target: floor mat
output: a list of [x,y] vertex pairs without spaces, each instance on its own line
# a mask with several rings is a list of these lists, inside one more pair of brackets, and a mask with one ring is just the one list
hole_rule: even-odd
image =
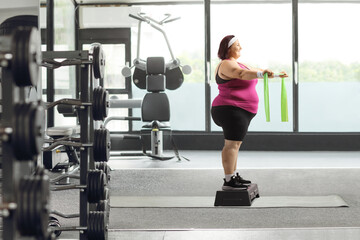
[[[110,205],[114,208],[207,208],[214,207],[215,196],[185,196],[141,196],[143,197],[135,196],[112,196],[110,199]],[[252,204],[251,208],[315,208],[348,207],[348,205],[339,195],[329,195],[327,196],[263,196],[254,200]],[[241,207],[245,209],[250,207]]]

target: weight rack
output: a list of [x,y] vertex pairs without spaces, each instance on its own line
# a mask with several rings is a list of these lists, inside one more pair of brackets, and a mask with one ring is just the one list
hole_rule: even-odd
[[[80,67],[80,86],[79,90],[80,94],[80,105],[77,110],[80,127],[80,144],[82,145],[80,148],[80,186],[86,186],[88,183],[88,176],[89,170],[95,169],[94,155],[93,151],[90,151],[94,143],[94,120],[102,120],[98,118],[94,119],[93,110],[94,105],[93,100],[94,78],[103,78],[103,68],[105,64],[105,60],[102,51],[98,52],[99,48],[94,48],[91,61],[89,51],[59,51],[43,52],[43,66],[54,69],[63,66],[70,66],[75,65]],[[72,230],[79,230],[80,234],[79,239],[84,240],[89,239],[87,234],[89,217],[93,219],[94,214],[90,213],[90,210],[95,210],[94,206],[90,205],[88,201],[88,193],[86,188],[80,189],[80,198],[79,221],[80,226],[69,229]],[[61,59],[65,59],[63,62],[57,62],[53,59]]]
[[39,32],[34,28],[17,28],[12,35],[0,36],[0,61],[2,69],[2,115],[0,133],[2,144],[2,202],[1,206],[3,221],[3,240],[34,239],[43,239],[47,237],[47,223],[49,215],[48,203],[49,193],[49,179],[43,170],[34,171],[37,158],[40,152],[43,141],[44,117],[44,110],[40,101],[30,102],[26,95],[32,86],[36,86],[38,81],[39,63],[41,59]]

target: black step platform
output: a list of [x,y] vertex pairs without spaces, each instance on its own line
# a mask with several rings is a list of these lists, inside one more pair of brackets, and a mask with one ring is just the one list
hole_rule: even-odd
[[216,192],[216,196],[214,206],[251,206],[253,200],[260,197],[258,188],[257,184],[253,183],[249,185],[248,185],[247,189],[236,190],[218,191]]

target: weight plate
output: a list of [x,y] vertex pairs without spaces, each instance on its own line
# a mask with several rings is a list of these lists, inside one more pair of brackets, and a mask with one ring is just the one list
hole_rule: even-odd
[[17,216],[16,214],[17,225],[19,230],[22,231],[22,229],[26,228],[26,210],[25,212],[26,207],[27,206],[25,206],[27,202],[25,201],[26,197],[27,191],[26,192],[28,182],[24,179],[21,179],[19,185],[19,193],[17,201],[18,201],[18,209],[16,212]]
[[49,206],[50,188],[49,178],[46,174],[42,176],[37,176],[39,184],[38,185],[38,190],[37,188],[38,195],[36,200],[37,212],[37,220],[35,223],[38,229],[38,236],[43,236],[45,240],[48,235],[47,227],[48,228],[49,211],[48,204]]
[[92,53],[93,51],[93,65],[94,77],[98,79],[99,78],[104,78],[105,66],[105,54],[102,48],[101,44],[93,44],[92,49],[93,47]]
[[109,160],[110,154],[111,145],[110,138],[110,133],[108,129],[104,128],[100,129],[96,129],[94,132],[94,140],[93,149],[94,161],[97,162],[102,162],[102,161],[106,162]]
[[172,70],[166,69],[165,77],[166,75],[166,89],[173,90],[174,90],[180,87],[182,84],[184,80],[184,77],[180,67],[175,67],[177,68],[170,69]]
[[108,92],[103,89],[103,88],[99,86],[93,90],[93,116],[94,120],[101,121],[102,121],[107,117],[108,113],[109,97]]
[[100,153],[100,135],[101,129],[96,129],[95,131],[94,129],[94,134],[93,151],[94,161],[97,162],[101,161],[100,158],[101,154]]
[[39,65],[41,57],[40,42],[39,32],[35,28],[27,27],[20,27],[14,32],[13,37],[13,52],[12,71],[14,79],[16,85],[21,87],[26,86],[36,86],[38,81],[39,71]]
[[88,227],[87,236],[89,240],[107,240],[108,237],[107,224],[106,214],[104,212],[92,211],[90,213],[89,211],[88,223]]
[[105,130],[104,132],[106,133],[104,133],[106,141],[105,139],[105,149],[106,147],[105,152],[106,150],[105,155],[104,161],[108,161],[110,157],[111,143],[110,133],[108,129],[103,129]]
[[110,176],[110,168],[107,164],[106,162],[99,162],[97,163],[96,164],[96,168],[100,170],[104,170],[102,171],[106,174],[108,182],[110,179],[109,180]]
[[94,120],[98,120],[100,114],[98,110],[99,110],[98,104],[99,94],[99,87],[98,87],[93,90],[93,97],[92,102],[93,100],[92,108],[93,118]]
[[43,107],[38,105],[32,105],[31,112],[30,124],[31,138],[31,151],[33,155],[38,155],[41,151],[44,141],[44,137],[45,117],[45,111]]
[[135,68],[134,73],[132,77],[134,83],[138,88],[142,89],[146,89],[146,71],[138,68]]
[[101,170],[98,171],[102,172],[100,174],[100,180],[98,184],[99,188],[99,196],[100,200],[104,200],[106,199],[105,192],[105,187],[107,184],[106,174]]
[[101,109],[101,115],[102,113],[103,121],[108,115],[108,111],[109,99],[109,95],[107,91],[103,90],[102,96]]
[[29,160],[40,153],[43,144],[44,138],[44,122],[45,120],[43,107],[36,105],[33,103],[21,103],[15,105],[14,110],[15,118],[14,131],[12,141],[13,148],[15,157],[19,160]]
[[91,203],[96,203],[100,200],[99,197],[99,191],[98,182],[100,178],[99,170],[89,170],[88,175],[87,193],[88,197],[88,202]]

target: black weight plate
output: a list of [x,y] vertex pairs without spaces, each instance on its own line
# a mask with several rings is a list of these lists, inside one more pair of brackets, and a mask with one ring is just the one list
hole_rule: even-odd
[[28,124],[27,120],[29,116],[29,111],[30,105],[25,103],[21,104],[17,104],[15,107],[15,122],[14,137],[12,141],[14,154],[17,159],[20,160],[27,160],[31,159],[32,155],[30,149],[30,129],[29,131],[30,126]]
[[108,200],[109,204],[110,202],[110,191],[108,187],[105,187],[105,195],[104,193],[105,197],[105,200]]
[[104,147],[104,157],[103,161],[107,162],[108,161],[110,157],[111,143],[110,134],[109,130],[105,128],[105,129],[102,130],[104,131],[103,134],[104,142],[103,140]]
[[165,72],[166,80],[166,89],[173,90],[174,90],[180,87],[182,84],[184,80],[184,77],[180,67],[176,67],[176,68],[169,70],[170,69],[166,69],[166,74]]
[[102,171],[108,176],[110,173],[110,169],[106,162],[99,162],[98,164],[97,162],[96,168],[100,170],[104,170]]
[[101,200],[97,203],[96,207],[96,211],[102,211],[102,212],[106,211],[107,200]]
[[106,158],[106,148],[107,144],[106,133],[106,129],[101,129],[101,140],[100,144],[101,152],[100,150],[101,154],[101,161],[107,161]]
[[101,130],[100,129],[96,129],[95,131],[94,129],[94,135],[93,152],[94,160],[95,162],[99,162],[101,161],[100,156],[101,156],[100,151],[100,134]]
[[19,189],[17,202],[18,208],[16,212],[16,217],[18,229],[21,231],[25,228],[26,228],[26,210],[25,212],[27,201],[25,201],[26,197],[27,191],[26,192],[28,182],[24,179],[21,179],[19,185]]
[[100,200],[102,199],[100,199],[99,188],[99,183],[100,175],[99,170],[94,170],[93,181],[94,183],[93,187],[94,185],[93,191],[94,201],[91,203],[96,203]]
[[31,109],[31,113],[30,124],[29,123],[31,134],[31,142],[30,140],[31,146],[31,153],[34,155],[38,155],[41,151],[44,140],[44,135],[45,115],[44,109],[42,106],[32,105]]
[[23,140],[21,134],[21,125],[20,127],[21,114],[23,106],[22,104],[16,104],[14,107],[14,111],[15,117],[14,115],[15,120],[13,132],[12,137],[12,145],[14,152],[13,152],[15,156],[17,159],[21,158],[22,153],[23,152],[18,150],[21,149],[22,149],[22,142]]
[[48,235],[47,227],[48,227],[49,212],[49,208],[50,186],[49,178],[46,174],[42,176],[38,176],[39,180],[38,190],[37,207],[39,211],[37,225],[39,229],[39,235],[46,239]]
[[12,65],[12,70],[15,82],[17,86],[36,86],[38,79],[39,65],[41,56],[40,45],[40,40],[38,32],[35,28],[26,27],[24,28],[19,28],[14,32],[13,39],[15,47],[13,49],[14,53],[14,57]]
[[[36,230],[37,236],[42,236],[43,232],[42,212],[44,206],[43,205],[42,198],[41,194],[42,194],[41,184],[41,180],[40,176],[36,176],[34,180],[35,182],[35,186],[33,190],[34,193],[32,201],[33,201],[34,216],[31,218],[33,219],[32,223],[35,230]],[[48,222],[46,220],[46,226],[45,226],[47,229],[47,224]],[[45,219],[48,220],[48,219],[49,218]]]
[[24,31],[18,29],[13,32],[13,46],[12,44],[13,59],[11,65],[12,72],[13,76],[13,79],[17,85],[21,82],[23,78],[25,79],[24,83],[26,84],[28,79],[26,81],[25,77],[26,77],[24,73],[26,70],[25,70],[23,65],[24,57],[24,50],[26,39],[25,41]]
[[40,68],[39,70],[39,65],[41,62],[42,56],[41,47],[41,43],[40,34],[38,30],[34,28],[32,28],[29,38],[29,47],[27,50],[28,54],[28,64],[29,74],[32,86],[36,86],[38,82],[39,78],[39,74]]
[[146,71],[138,68],[135,68],[134,73],[132,77],[134,83],[138,88],[142,89],[146,89]]
[[29,178],[28,181],[28,187],[26,190],[27,193],[25,197],[26,204],[25,215],[26,226],[22,235],[26,235],[26,236],[35,234],[37,232],[36,231],[33,227],[33,218],[35,210],[33,206],[34,191],[33,191],[35,184],[35,180],[34,182],[33,178]]
[[94,194],[94,189],[93,174],[93,170],[89,170],[87,176],[87,195],[88,201],[89,203],[93,203],[94,201],[93,192]]
[[99,120],[100,118],[99,106],[100,92],[100,88],[98,87],[93,90],[93,98],[92,102],[93,101],[92,105],[93,107],[92,106],[93,118],[95,120]]
[[101,170],[98,171],[102,172],[100,174],[99,184],[98,182],[99,188],[99,198],[100,200],[104,200],[106,199],[105,192],[105,188],[107,184],[106,178],[106,174]]
[[100,78],[104,78],[105,66],[105,54],[102,48],[101,44],[93,44],[93,65],[94,77],[98,79]]
[[109,99],[109,95],[107,91],[104,90],[103,94],[102,103],[102,111],[103,121],[108,115]]
[[92,211],[90,212],[89,212],[88,216],[87,237],[89,240],[93,240],[92,239],[96,240],[96,223],[97,223],[95,219],[96,219],[95,214],[96,213]]
[[100,171],[98,170],[90,170],[88,173],[88,183],[87,187],[88,195],[88,202],[91,203],[97,203],[100,199],[99,191],[99,187]]
[[0,35],[9,35],[19,27],[21,26],[22,27],[26,26],[31,27],[38,27],[38,16],[34,15],[19,15],[15,16],[8,18],[0,24]]
[[106,214],[103,213],[105,212],[89,212],[88,225],[89,223],[88,229],[87,236],[89,240],[107,240],[108,236],[107,225]]
[[31,103],[24,103],[24,108],[22,113],[21,114],[21,129],[23,137],[22,141],[22,145],[23,149],[22,150],[24,153],[24,159],[31,159],[33,155],[32,153],[31,146],[32,142],[31,133],[31,128],[34,127],[30,125],[31,115]]

